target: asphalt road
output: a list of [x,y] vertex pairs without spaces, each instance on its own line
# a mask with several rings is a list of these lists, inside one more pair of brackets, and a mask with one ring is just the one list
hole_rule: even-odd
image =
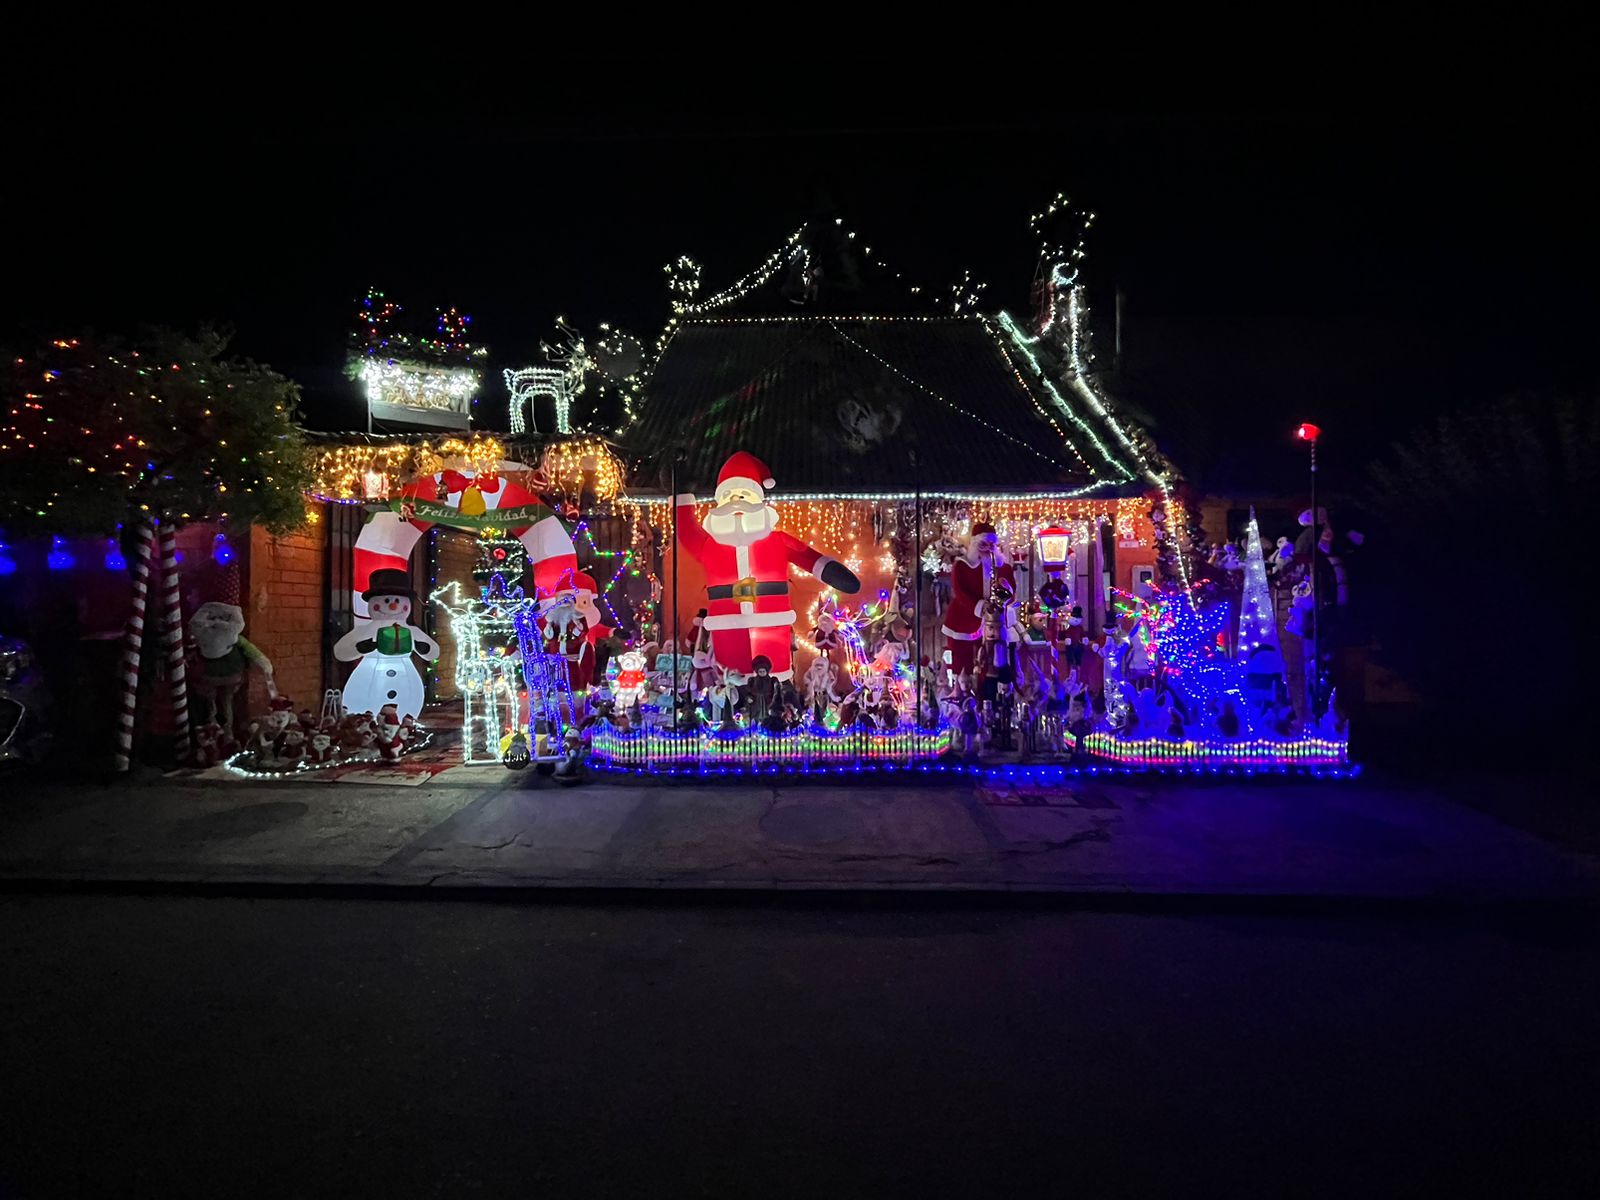
[[1387,910],[1327,916],[1127,915],[940,901],[862,907],[864,900],[655,906],[69,895],[0,897],[0,1195],[544,1196],[1187,1195],[1588,1195],[1597,1164],[1594,1096],[1600,1080],[1594,921],[1585,913],[1448,914]]

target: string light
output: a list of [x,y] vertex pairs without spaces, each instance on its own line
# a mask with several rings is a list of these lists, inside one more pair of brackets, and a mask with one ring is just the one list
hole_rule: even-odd
[[364,385],[369,404],[382,404],[428,411],[441,411],[463,416],[469,415],[471,401],[480,387],[480,377],[477,371],[466,368],[441,367],[402,361],[381,361],[373,359],[360,364],[357,375]]
[[952,745],[953,729],[946,723],[932,729],[899,728],[887,730],[852,727],[833,731],[814,724],[774,733],[759,725],[736,730],[705,730],[682,732],[649,729],[622,731],[607,723],[597,729],[591,742],[591,760],[601,765],[654,770],[691,765],[701,768],[733,768],[756,771],[783,763],[807,770],[827,764],[850,764],[862,762],[908,764],[946,754]]
[[407,482],[443,470],[447,460],[463,460],[475,473],[498,470],[506,456],[506,447],[493,436],[475,434],[465,438],[449,438],[436,443],[430,440],[401,440],[385,443],[361,442],[328,448],[314,457],[309,495],[319,500],[335,502],[389,499]]
[[[533,406],[536,397],[549,396],[555,401],[556,419],[556,433],[570,434],[570,409],[577,392],[573,389],[568,368],[525,367],[504,370],[504,377],[510,395],[509,408],[509,422],[512,435],[522,434],[527,428],[534,412]],[[580,367],[577,391],[582,388]],[[524,403],[527,407],[528,417],[524,417]]]
[[[836,322],[829,320],[828,324],[846,342],[871,357],[881,365],[908,382],[919,390],[1039,458],[1055,466],[1067,467],[1022,439],[1018,438],[952,401],[939,392],[915,379],[900,368],[845,333]],[[1083,460],[1078,456],[1081,465]]]
[[436,415],[448,413],[450,420],[437,423],[466,425],[470,419],[471,403],[482,381],[478,371],[465,364],[487,357],[487,348],[471,346],[467,334],[472,318],[453,307],[435,311],[435,338],[412,337],[394,328],[395,320],[403,310],[376,288],[369,288],[356,310],[356,328],[352,331],[349,373],[363,384],[369,407],[384,404]]
[[508,649],[518,641],[517,615],[536,606],[534,601],[525,597],[520,587],[507,588],[503,576],[494,576],[477,599],[464,598],[459,583],[453,580],[432,592],[430,599],[447,613],[456,649],[454,681],[463,701],[462,759],[467,763],[500,763],[502,742],[523,727],[524,686],[518,678],[517,660]]
[[618,496],[624,485],[623,464],[602,439],[590,437],[548,445],[544,451],[542,468],[552,487],[575,497],[584,490],[587,477],[592,475],[593,494],[598,501],[609,501]]
[[1251,505],[1248,525],[1243,587],[1240,608],[1238,634],[1239,656],[1246,659],[1256,647],[1277,644],[1276,616],[1266,575],[1265,562],[1259,527],[1254,509]]
[[1323,766],[1340,767],[1349,765],[1347,740],[1308,735],[1293,739],[1259,738],[1242,740],[1147,737],[1125,738],[1108,731],[1092,731],[1081,738],[1084,751],[1098,758],[1124,766],[1155,770],[1185,766],[1262,768]]
[[270,370],[226,355],[227,339],[208,331],[192,336],[158,331],[145,334],[138,349],[116,339],[87,345],[75,339],[56,339],[30,356],[10,360],[9,411],[0,417],[0,464],[9,484],[0,496],[0,518],[15,532],[32,528],[104,535],[133,512],[175,522],[236,516],[242,522],[262,524],[279,533],[295,527],[305,472],[303,432],[293,420],[298,392],[293,384]]

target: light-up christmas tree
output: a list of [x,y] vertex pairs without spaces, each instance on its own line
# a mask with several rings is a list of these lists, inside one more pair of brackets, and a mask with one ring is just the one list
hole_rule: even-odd
[[501,576],[506,592],[521,585],[527,565],[526,549],[520,540],[500,531],[480,537],[477,541],[478,560],[473,569],[473,577],[487,598],[493,577]]
[[1266,573],[1264,556],[1257,518],[1252,506],[1248,525],[1243,587],[1239,613],[1238,646],[1240,657],[1247,658],[1257,647],[1277,645],[1276,617]]

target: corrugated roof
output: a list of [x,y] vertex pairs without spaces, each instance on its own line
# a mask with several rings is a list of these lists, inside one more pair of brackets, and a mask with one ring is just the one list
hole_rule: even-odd
[[736,450],[753,452],[772,469],[779,495],[818,493],[839,495],[923,491],[949,493],[1088,489],[1115,481],[1093,450],[1066,440],[1074,431],[1015,372],[982,319],[974,317],[892,319],[816,316],[801,318],[686,320],[668,344],[648,383],[639,421],[623,435],[630,451],[660,463],[670,462],[672,447],[681,445],[687,457],[679,474],[683,486],[709,494],[723,461]]

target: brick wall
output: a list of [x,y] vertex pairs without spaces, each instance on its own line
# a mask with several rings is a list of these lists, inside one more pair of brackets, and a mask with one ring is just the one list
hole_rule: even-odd
[[[277,536],[253,528],[244,578],[245,636],[261,649],[273,663],[278,688],[298,706],[318,710],[325,684],[322,674],[322,643],[325,625],[327,550],[320,522],[289,535]],[[264,687],[252,677],[251,711],[259,711],[265,704]]]

